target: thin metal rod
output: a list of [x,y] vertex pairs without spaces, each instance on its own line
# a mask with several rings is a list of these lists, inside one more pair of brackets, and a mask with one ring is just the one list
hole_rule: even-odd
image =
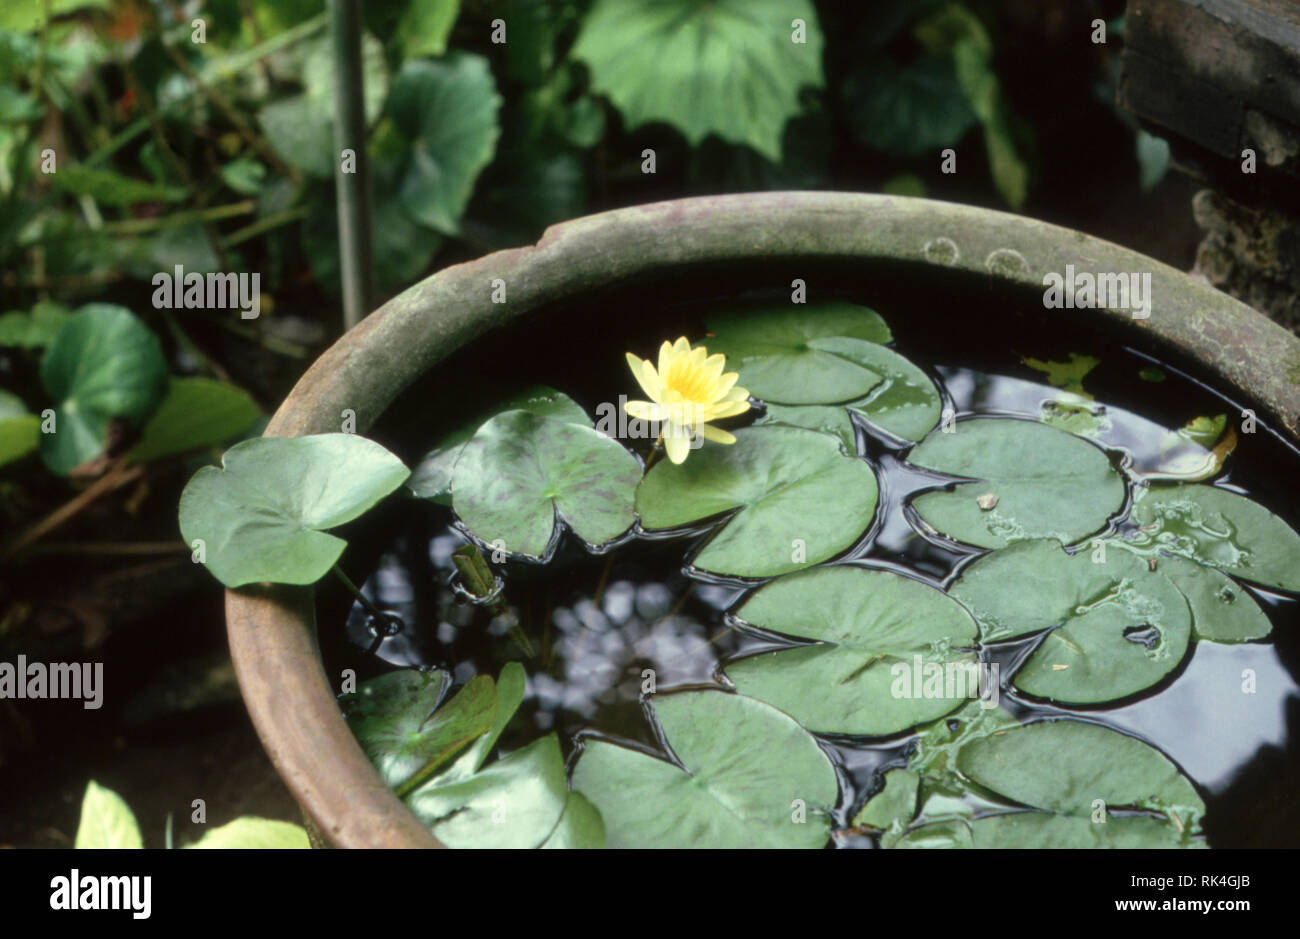
[[[370,186],[366,148],[366,127],[362,59],[362,20],[359,0],[330,0],[330,8],[335,69],[335,157],[340,259],[345,328],[349,329],[370,311],[373,295],[372,222]],[[344,151],[352,151],[346,161]]]

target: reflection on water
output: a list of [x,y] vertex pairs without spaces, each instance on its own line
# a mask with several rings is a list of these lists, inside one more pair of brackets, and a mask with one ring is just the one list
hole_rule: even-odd
[[[501,743],[508,749],[555,729],[567,749],[576,733],[590,730],[654,744],[641,704],[652,674],[655,689],[716,682],[727,658],[772,646],[772,639],[736,627],[726,616],[747,591],[690,578],[681,565],[692,538],[635,541],[597,558],[566,541],[546,568],[515,562],[504,564],[507,603],[534,648],[524,706]],[[1232,645],[1198,642],[1180,669],[1137,701],[1085,712],[1091,718],[1144,738],[1172,757],[1211,799],[1211,812],[1242,813],[1244,798],[1292,803],[1291,791],[1271,794],[1260,773],[1245,773],[1254,760],[1283,760],[1283,771],[1268,774],[1284,786],[1299,775],[1300,752],[1288,733],[1287,708],[1295,712],[1300,693],[1295,674],[1300,625],[1295,599],[1254,590],[1274,625],[1273,641]],[[460,683],[479,673],[494,674],[522,652],[507,635],[509,623],[457,598],[451,587],[451,552],[465,541],[445,509],[429,504],[399,533],[362,589],[372,600],[402,617],[403,629],[385,637],[355,605],[346,624],[356,663],[448,667]],[[883,524],[844,558],[909,570],[940,584],[977,551],[919,535],[904,509],[913,493],[944,481],[907,465],[902,451],[862,424],[859,450],[875,464],[880,481]],[[1171,429],[1124,408],[1075,397],[1064,400],[1086,412],[1088,436],[1112,452],[1117,464],[1147,473],[1168,462],[1172,440],[1185,453],[1192,445],[1171,432],[1209,407],[1231,414],[1231,408],[1191,383],[1172,378],[1147,395],[1187,411]],[[1021,377],[944,366],[934,370],[955,413],[998,413],[1040,417],[1066,394],[1060,389]],[[879,785],[882,771],[906,760],[909,737],[824,743],[840,770],[844,790],[835,818],[842,825]],[[1288,474],[1239,452],[1229,462],[1233,486],[1285,515],[1290,511]],[[1002,662],[1003,702],[1023,719],[1066,711],[1019,697],[1010,689],[1011,667],[1037,640],[991,647],[986,654]],[[1300,845],[1300,820],[1293,814],[1248,836],[1258,843]],[[1141,362],[1129,358],[1110,367],[1125,367],[1132,382]],[[1210,824],[1216,844],[1238,840]]]

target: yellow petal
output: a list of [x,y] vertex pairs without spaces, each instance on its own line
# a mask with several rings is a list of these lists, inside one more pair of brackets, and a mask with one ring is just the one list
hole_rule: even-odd
[[666,433],[664,439],[665,450],[671,462],[675,464],[682,464],[689,454],[691,447],[690,437],[680,428],[669,428],[677,433]]
[[708,424],[701,424],[697,429],[701,436],[708,440],[723,444],[734,444],[736,441],[736,437],[730,433],[721,429]]
[[624,410],[632,417],[650,421],[660,421],[664,419],[666,409],[661,405],[645,401],[633,400],[624,402]]

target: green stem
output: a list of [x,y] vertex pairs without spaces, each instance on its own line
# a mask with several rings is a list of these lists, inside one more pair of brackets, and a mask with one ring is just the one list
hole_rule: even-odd
[[242,202],[200,209],[189,210],[152,218],[128,219],[105,223],[102,230],[123,234],[139,234],[167,228],[182,226],[195,222],[209,222],[250,213],[256,211],[256,203],[251,199]]
[[387,616],[387,614],[372,603],[355,585],[342,570],[336,562],[331,569],[354,599],[373,616]]
[[[369,312],[373,295],[372,219],[364,99],[364,77],[361,42],[363,27],[359,0],[330,0],[335,75],[334,94],[335,177],[338,207],[339,246],[345,329],[351,329]],[[354,160],[353,172],[344,172],[341,156],[344,150],[351,150]]]
[[[461,577],[464,588],[475,597],[481,599],[491,596],[496,589],[496,577],[484,557],[474,544],[466,544],[455,550],[451,557]],[[526,657],[532,658],[536,653],[530,641],[520,626],[518,618],[510,609],[503,597],[499,596],[484,605],[493,616],[501,616],[509,618],[509,633]]]

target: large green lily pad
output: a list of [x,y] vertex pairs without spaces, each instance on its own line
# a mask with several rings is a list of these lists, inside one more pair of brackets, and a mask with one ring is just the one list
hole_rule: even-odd
[[598,809],[605,822],[609,847],[664,848],[746,848],[750,847],[817,848],[826,845],[830,830],[828,810],[836,803],[838,786],[833,767],[818,743],[789,716],[757,700],[714,690],[659,695],[654,700],[654,713],[665,742],[671,749],[677,763],[598,739],[589,740],[573,771],[573,783]]
[[647,530],[672,529],[736,510],[691,561],[696,568],[721,575],[741,577],[768,577],[803,569],[828,559],[850,547],[872,523],[879,489],[872,468],[864,461],[843,453],[835,437],[799,427],[767,425],[738,430],[735,445],[704,447],[679,465],[663,460],[650,470],[636,492],[636,507]]
[[932,432],[907,455],[912,465],[975,481],[958,483],[951,491],[928,491],[915,498],[912,505],[923,520],[938,531],[960,542],[993,549],[1024,539],[1052,538],[1069,545],[1103,528],[1110,516],[1123,507],[1125,485],[1103,450],[1067,432],[1033,421],[983,417],[957,422],[953,433]]
[[404,482],[410,472],[401,461],[379,444],[354,434],[328,434],[293,438],[262,437],[243,441],[225,452],[222,467],[203,467],[193,476],[181,494],[179,513],[180,527],[187,544],[202,540],[208,569],[229,588],[262,581],[295,584],[313,584],[338,560],[347,542],[324,531],[357,518]]
[[751,625],[800,639],[817,640],[819,645],[763,653],[728,664],[725,672],[740,692],[779,707],[812,732],[855,735],[888,735],[938,718],[979,694],[979,665],[972,651],[979,628],[964,607],[938,589],[896,573],[845,565],[791,574],[761,588],[737,612],[738,618]]
[[642,469],[634,456],[617,442],[584,425],[542,417],[528,411],[516,410],[497,415],[478,429],[455,463],[452,488],[454,511],[476,536],[487,544],[500,543],[509,553],[537,558],[550,556],[561,520],[589,545],[600,546],[623,534],[635,521],[634,500]]

